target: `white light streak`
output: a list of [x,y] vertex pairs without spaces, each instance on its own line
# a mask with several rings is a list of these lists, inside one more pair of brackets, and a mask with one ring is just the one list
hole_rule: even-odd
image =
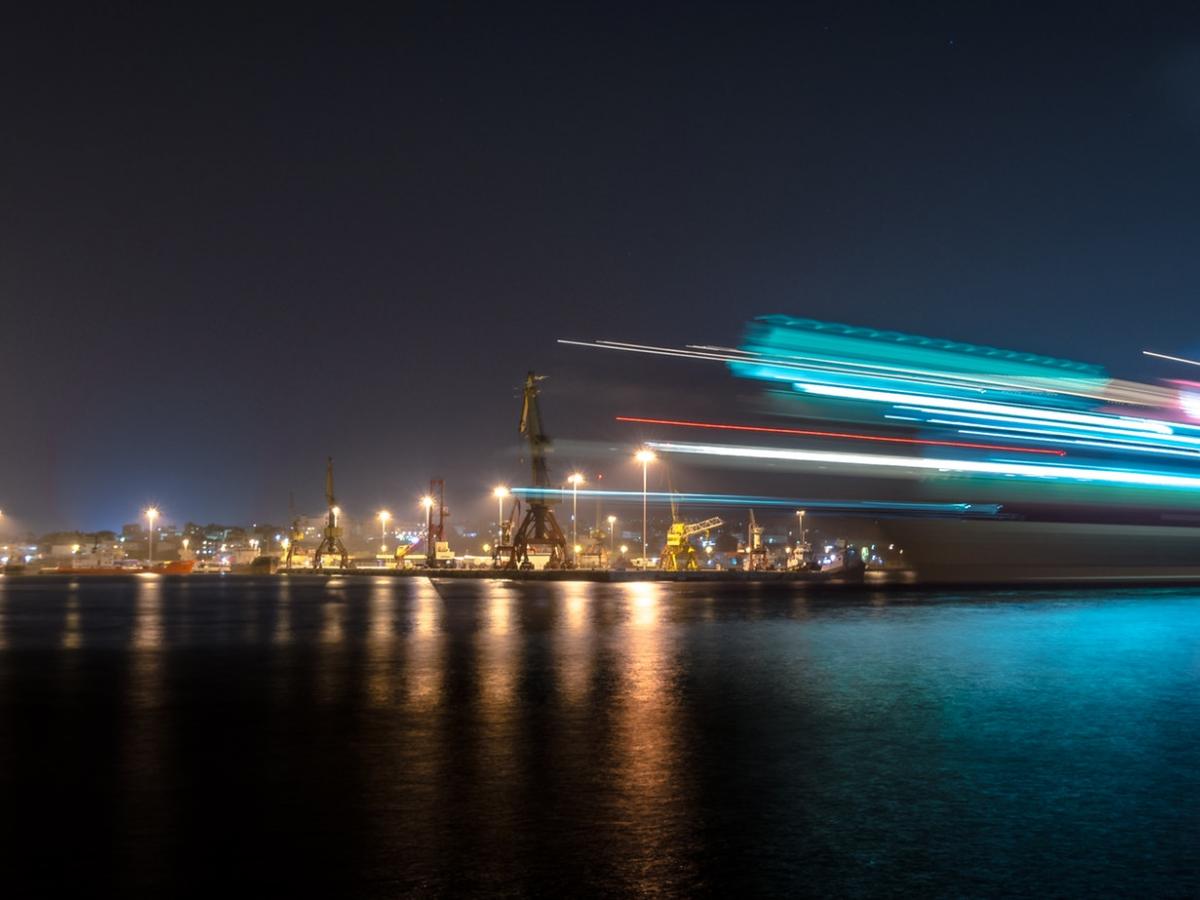
[[1169,355],[1147,350],[1142,350],[1143,355],[1175,362],[1196,366],[1200,366],[1200,361]]
[[1011,462],[909,457],[889,455],[703,444],[691,444],[651,441],[646,444],[662,452],[721,457],[838,464],[871,467],[994,475],[1007,475],[1048,480],[1075,480],[1121,485],[1150,486],[1200,489],[1200,478],[1178,475],[1088,468],[1079,466],[1043,465]]

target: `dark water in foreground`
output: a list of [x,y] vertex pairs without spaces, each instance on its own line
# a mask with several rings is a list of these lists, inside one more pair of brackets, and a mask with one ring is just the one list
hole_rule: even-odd
[[321,895],[326,896],[475,893],[575,896],[594,894],[954,895],[1192,895],[1200,888],[1200,593],[1168,590],[911,596],[790,594],[663,585],[501,584],[375,579],[0,580],[0,858],[7,897],[71,886],[84,893]]

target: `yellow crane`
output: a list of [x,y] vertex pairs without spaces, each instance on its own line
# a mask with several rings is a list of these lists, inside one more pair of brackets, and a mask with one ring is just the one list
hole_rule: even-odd
[[695,523],[687,523],[676,519],[668,529],[665,546],[661,554],[661,568],[668,571],[695,570],[699,568],[699,560],[694,547],[690,542],[691,537],[701,533],[706,534],[710,531],[724,524],[723,520],[717,516]]

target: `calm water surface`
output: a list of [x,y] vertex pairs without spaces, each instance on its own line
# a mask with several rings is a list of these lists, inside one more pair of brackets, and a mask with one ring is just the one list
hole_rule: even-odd
[[358,578],[135,578],[106,580],[0,579],[0,859],[6,884],[87,893],[222,895],[256,889],[266,895],[380,896],[469,894],[536,895],[1115,895],[1200,895],[1200,593],[1168,590],[899,596],[768,592],[660,585],[516,584]]

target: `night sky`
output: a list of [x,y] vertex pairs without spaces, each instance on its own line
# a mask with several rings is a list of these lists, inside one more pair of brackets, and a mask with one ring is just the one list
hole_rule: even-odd
[[[432,475],[446,478],[449,503],[461,517],[488,514],[492,484],[523,482],[516,456],[516,389],[528,367],[551,373],[543,400],[560,470],[588,440],[624,446],[637,437],[614,414],[740,416],[723,370],[556,346],[555,338],[734,344],[749,317],[777,312],[942,336],[1099,362],[1126,378],[1189,375],[1139,357],[1141,348],[1195,354],[1200,255],[1200,20],[1151,4],[919,4],[712,5],[558,4],[544,8],[451,4],[420,6],[382,19],[336,7],[320,17],[295,4],[276,14],[141,13],[118,3],[92,14],[8,12],[0,24],[0,346],[4,369],[0,504],[8,518],[30,528],[120,526],[153,500],[169,521],[283,521],[291,490],[302,510],[320,509],[324,456],[337,457],[339,498],[352,516],[387,506],[403,515]],[[612,472],[613,485],[634,487],[634,467]]]

